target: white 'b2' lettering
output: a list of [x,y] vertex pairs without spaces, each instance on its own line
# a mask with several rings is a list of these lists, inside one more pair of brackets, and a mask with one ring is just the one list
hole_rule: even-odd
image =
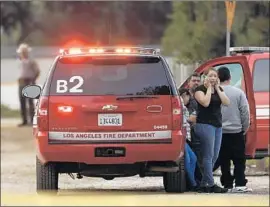
[[67,87],[67,81],[65,80],[57,80],[57,86],[56,87],[57,93],[65,93],[66,92],[68,88]]
[[69,90],[69,92],[74,93],[82,93],[83,91],[83,89],[79,89],[83,84],[84,81],[82,77],[80,76],[74,76],[72,77],[71,77],[69,81],[71,82],[75,82],[73,81],[77,80],[79,81],[78,84],[73,87]]
[[[84,81],[82,77],[80,76],[74,76],[69,79],[70,84],[71,83],[75,82],[75,80],[78,80],[78,83],[74,86],[69,89],[69,92],[72,93],[82,93],[83,91],[84,90],[80,88],[83,84]],[[56,88],[56,92],[59,93],[64,93],[68,91],[68,86],[67,88],[68,82],[69,81],[64,80],[57,80]]]

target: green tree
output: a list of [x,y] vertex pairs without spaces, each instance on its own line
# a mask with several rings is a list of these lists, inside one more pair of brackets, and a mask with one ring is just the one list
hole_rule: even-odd
[[47,17],[54,18],[55,14],[60,13],[64,18],[56,18],[56,21],[46,22],[48,32],[47,34],[51,40],[55,39],[53,44],[56,44],[56,41],[62,43],[73,37],[79,37],[82,39],[87,39],[89,43],[96,44],[96,43],[109,44],[157,44],[162,36],[165,25],[169,22],[166,15],[171,12],[171,2],[127,2],[118,1],[114,2],[46,2]]
[[17,44],[21,43],[23,41],[27,41],[30,34],[35,31],[38,30],[42,30],[42,24],[40,24],[34,16],[35,7],[33,3],[30,1],[23,1],[21,2],[11,1],[9,2],[1,2],[1,29],[2,27],[4,33],[8,35],[11,35],[13,31],[18,29],[19,27],[20,33],[20,34],[17,40]]
[[270,34],[269,27],[269,2],[239,2],[236,8],[236,15],[235,21],[233,27],[233,32],[236,38],[236,45],[240,46],[244,45],[251,46],[269,46],[269,38]]
[[169,55],[173,55],[177,56],[178,60],[184,63],[188,63],[195,62],[199,60],[204,60],[208,58],[214,50],[213,46],[218,37],[222,34],[221,28],[217,22],[220,22],[219,16],[216,11],[218,8],[218,2],[174,2],[173,7],[173,13],[171,17],[171,22],[167,29],[166,28],[165,34],[162,40],[162,44],[165,54]]
[[[193,63],[199,61],[203,61],[215,57],[225,55],[226,37],[226,11],[224,2],[174,2],[173,7],[173,12],[171,16],[171,21],[169,25],[166,29],[162,41],[162,46],[165,54],[176,56],[179,61],[183,63]],[[260,46],[269,46],[269,2],[237,2],[234,21],[232,26],[231,41],[231,46],[247,46],[251,45]]]
[[37,1],[21,2],[7,2],[1,3],[1,11],[2,18],[1,25],[5,33],[9,36],[14,33],[20,33],[17,42],[26,41],[31,44],[46,45],[62,45],[73,39],[77,39],[90,44],[159,44],[161,38],[163,34],[164,29],[168,22],[167,16],[171,11],[171,2],[157,2],[153,1],[143,2],[137,2],[121,1],[117,2],[107,1],[44,1]]

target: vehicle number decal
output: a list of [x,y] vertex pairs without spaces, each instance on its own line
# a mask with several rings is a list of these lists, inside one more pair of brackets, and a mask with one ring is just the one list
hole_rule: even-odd
[[74,86],[70,88],[68,88],[68,81],[66,80],[57,80],[56,88],[56,92],[59,93],[64,93],[68,91],[71,93],[82,93],[84,89],[80,88],[83,84],[84,83],[84,79],[80,76],[73,76],[69,79],[69,83],[77,82],[78,83]]
[[154,127],[152,128],[157,129],[167,129],[169,127],[166,125],[154,125]]

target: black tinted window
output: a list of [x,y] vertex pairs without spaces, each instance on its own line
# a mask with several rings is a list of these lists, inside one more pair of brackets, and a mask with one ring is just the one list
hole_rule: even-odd
[[65,57],[58,62],[54,71],[50,89],[50,95],[170,95],[170,89],[165,70],[160,59],[155,57],[75,57],[70,58]]
[[269,90],[269,59],[259,59],[261,60],[257,60],[254,65],[253,80],[254,91],[259,92],[268,92]]

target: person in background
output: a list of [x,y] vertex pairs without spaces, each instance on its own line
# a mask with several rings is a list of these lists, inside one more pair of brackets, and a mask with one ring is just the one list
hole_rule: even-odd
[[181,98],[182,98],[184,104],[183,108],[184,116],[184,124],[186,128],[186,134],[185,153],[185,158],[184,156],[185,162],[185,167],[187,174],[188,179],[190,184],[190,191],[197,192],[198,190],[198,185],[195,179],[195,171],[197,162],[197,158],[195,154],[189,145],[190,145],[191,138],[190,133],[190,127],[189,122],[190,124],[189,117],[190,117],[189,114],[188,110],[186,107],[189,103],[191,95],[190,94],[188,89],[184,88],[180,89],[179,88],[179,93]]
[[[196,73],[193,73],[190,77],[188,81],[188,86],[190,94],[193,96],[196,88],[200,85],[201,81],[200,74]],[[197,105],[196,100],[195,102],[196,107],[195,105],[196,108]]]
[[188,81],[188,87],[190,95],[190,99],[188,104],[186,106],[188,110],[190,115],[189,120],[191,129],[190,134],[191,132],[191,146],[193,150],[197,157],[197,160],[198,166],[195,171],[195,177],[198,183],[199,182],[200,182],[202,178],[203,167],[202,160],[201,149],[200,144],[200,140],[198,136],[196,136],[194,129],[194,125],[196,124],[197,106],[197,102],[194,97],[194,93],[196,88],[201,84],[201,79],[200,74],[196,73],[193,73],[190,77]]
[[228,97],[225,94],[221,86],[218,78],[218,74],[215,68],[209,68],[205,73],[206,77],[203,85],[198,86],[195,90],[194,96],[197,101],[198,105],[196,125],[194,126],[194,130],[196,134],[200,139],[203,163],[203,170],[202,179],[200,184],[200,188],[199,192],[212,193],[226,193],[228,189],[220,187],[214,183],[213,172],[213,168],[216,161],[218,157],[221,143],[222,135],[222,123],[221,104],[225,105],[229,105],[230,101]]
[[[194,92],[196,88],[200,85],[200,75],[196,73],[193,73],[189,79],[188,83],[188,87],[190,95],[190,99],[187,105],[187,108],[189,112],[190,116],[190,118],[189,118],[192,124],[192,127],[196,122],[196,116],[197,106],[197,102],[194,98]],[[192,128],[193,130],[193,127]]]
[[[34,114],[34,103],[32,99],[27,99],[22,96],[22,89],[26,86],[31,84],[35,84],[38,77],[39,77],[40,71],[39,67],[37,63],[34,59],[30,58],[30,54],[31,49],[27,44],[23,43],[18,47],[17,52],[19,56],[20,62],[20,76],[18,80],[19,88],[19,94],[20,106],[22,121],[23,122],[17,126],[21,127],[19,126],[24,126],[28,124],[28,120],[31,124]],[[27,106],[28,103],[28,108]]]
[[[222,107],[222,123],[223,127],[222,142],[219,157],[219,162],[221,166],[221,182],[224,187],[229,189],[229,191],[234,192],[249,192],[253,190],[246,186],[247,182],[245,175],[246,162],[245,153],[245,135],[247,132],[250,125],[250,117],[249,106],[247,98],[242,90],[230,85],[231,75],[229,69],[226,67],[222,67],[218,69],[218,74],[223,88],[225,93],[230,99],[230,105],[228,106]],[[233,161],[234,167],[234,176],[231,175],[231,161]],[[233,182],[235,178],[235,188],[233,188]]]
[[188,83],[188,87],[190,95],[190,99],[187,105],[187,108],[189,112],[190,116],[190,120],[192,123],[192,127],[196,122],[196,116],[197,106],[197,102],[194,97],[194,92],[196,88],[200,85],[200,75],[196,73],[193,73],[190,77]]

